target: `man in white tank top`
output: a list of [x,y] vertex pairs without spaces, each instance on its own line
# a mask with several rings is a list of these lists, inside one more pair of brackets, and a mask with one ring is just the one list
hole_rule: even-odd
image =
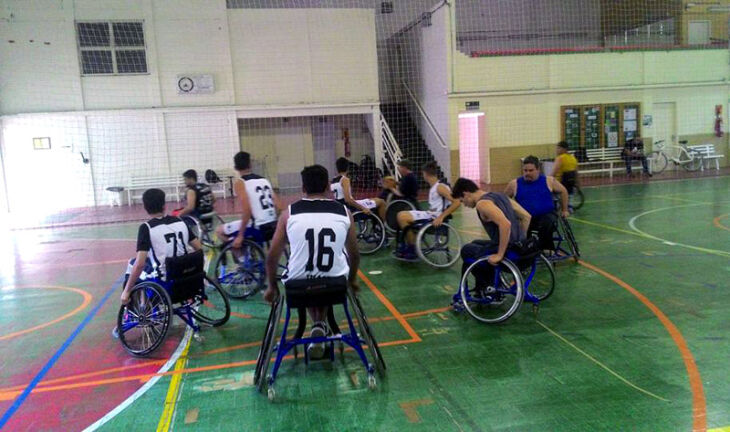
[[241,248],[247,227],[252,227],[260,231],[265,241],[271,240],[276,226],[277,214],[280,210],[278,198],[268,180],[251,172],[250,154],[242,151],[234,155],[234,167],[240,177],[234,183],[234,193],[239,199],[242,205],[242,219],[219,226],[216,231],[217,235],[223,242],[227,242],[234,234],[233,248]]
[[347,206],[353,211],[360,211],[366,214],[370,214],[371,210],[376,210],[380,219],[384,221],[386,208],[385,201],[379,198],[372,198],[355,200],[352,195],[350,178],[347,175],[349,162],[346,158],[342,157],[337,159],[336,166],[339,175],[333,179],[330,185],[330,190],[332,191],[335,201],[339,202]]
[[[460,201],[452,198],[450,187],[446,184],[439,181],[438,174],[438,168],[436,162],[432,161],[425,164],[422,169],[422,175],[430,187],[429,194],[429,209],[426,211],[415,210],[398,212],[397,218],[399,226],[402,232],[409,226],[416,222],[429,221],[436,227],[440,226],[448,216],[452,214],[460,205]],[[408,229],[405,236],[405,241],[402,249],[396,252],[396,257],[401,259],[410,260],[417,260],[414,247],[415,239],[415,233]]]
[[[286,280],[311,279],[325,277],[347,276],[352,290],[357,291],[356,277],[359,264],[359,252],[357,248],[356,232],[350,213],[344,205],[326,197],[329,182],[327,169],[319,165],[305,167],[302,174],[304,198],[294,203],[281,213],[266,261],[268,287],[264,294],[264,299],[271,303],[278,297],[277,271],[279,260],[287,243],[290,245],[290,255],[287,267]],[[328,333],[326,321],[328,307],[308,308],[313,323],[311,333],[312,338],[324,336]],[[324,344],[314,344],[307,348],[311,358],[321,358],[324,352]]]

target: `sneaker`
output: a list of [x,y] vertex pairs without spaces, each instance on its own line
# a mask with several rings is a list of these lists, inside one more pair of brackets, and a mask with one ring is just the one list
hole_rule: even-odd
[[[325,342],[319,343],[310,343],[307,349],[309,358],[315,360],[323,358],[325,351]],[[323,322],[318,322],[313,324],[310,334],[311,338],[325,337],[327,333],[326,324]]]
[[119,337],[118,327],[115,326],[112,331],[111,333],[113,338],[118,339]]

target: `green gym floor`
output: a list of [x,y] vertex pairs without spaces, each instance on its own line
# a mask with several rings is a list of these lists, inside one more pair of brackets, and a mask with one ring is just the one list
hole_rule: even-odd
[[[375,392],[368,389],[366,374],[353,352],[346,352],[344,363],[285,361],[277,381],[277,400],[272,404],[252,387],[252,373],[270,308],[260,299],[232,302],[234,314],[225,327],[203,330],[201,339],[186,337],[183,323],[178,318],[166,344],[149,359],[132,359],[110,335],[118,311],[119,277],[133,251],[137,223],[14,232],[0,258],[0,359],[0,412],[7,412],[44,366],[53,366],[9,417],[8,430],[80,430],[94,423],[101,430],[169,430],[476,431],[651,431],[730,430],[730,333],[730,304],[726,291],[730,268],[730,176],[666,182],[657,181],[585,189],[586,204],[570,219],[583,254],[583,262],[564,261],[556,265],[557,288],[536,315],[528,303],[504,324],[487,326],[448,308],[459,281],[459,265],[441,272],[421,264],[400,263],[386,251],[362,259],[361,297],[389,368]],[[463,208],[454,219],[465,242],[483,236],[474,212]],[[53,356],[71,334],[71,344],[58,356]]]

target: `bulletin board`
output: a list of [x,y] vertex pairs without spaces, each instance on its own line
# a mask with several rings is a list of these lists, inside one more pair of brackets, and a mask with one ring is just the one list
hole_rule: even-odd
[[609,147],[607,148],[623,147],[625,142],[636,136],[641,136],[641,112],[639,103],[617,103],[611,104],[575,105],[561,107],[561,139],[567,142],[571,151],[580,148],[591,149]]

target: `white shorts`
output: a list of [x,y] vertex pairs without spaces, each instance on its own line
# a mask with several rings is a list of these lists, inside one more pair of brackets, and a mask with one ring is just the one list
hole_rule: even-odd
[[[223,233],[227,236],[229,236],[240,231],[241,224],[241,220],[234,220],[236,221],[229,222],[223,225]],[[250,220],[248,226],[251,226]]]
[[408,213],[412,216],[414,221],[430,221],[435,219],[438,215],[434,213],[428,211],[424,211],[414,210],[412,211],[408,211]]
[[377,205],[375,201],[371,199],[362,199],[360,200],[356,200],[356,203],[363,207],[367,208],[369,210],[373,209],[377,207]]

